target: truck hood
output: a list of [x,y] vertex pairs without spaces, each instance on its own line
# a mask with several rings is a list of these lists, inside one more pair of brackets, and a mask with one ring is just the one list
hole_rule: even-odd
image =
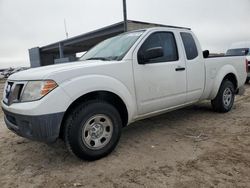
[[94,60],[91,60],[87,61],[79,61],[62,64],[52,65],[37,68],[33,68],[23,71],[22,71],[15,73],[8,78],[8,80],[19,81],[39,80],[49,79],[54,78],[54,74],[55,76],[57,72],[58,73],[64,72],[64,74],[66,74],[75,70],[85,70],[90,67],[103,66],[114,63],[116,61],[108,61]]

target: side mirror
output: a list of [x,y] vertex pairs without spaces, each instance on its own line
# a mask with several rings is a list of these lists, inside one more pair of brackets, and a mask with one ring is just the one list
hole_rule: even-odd
[[139,64],[146,64],[149,60],[161,57],[165,56],[164,55],[163,48],[161,47],[153,47],[155,48],[151,48],[147,49],[144,53],[139,53],[138,56],[138,60]]
[[204,58],[208,58],[210,54],[209,50],[205,50],[204,52],[203,50],[203,56]]

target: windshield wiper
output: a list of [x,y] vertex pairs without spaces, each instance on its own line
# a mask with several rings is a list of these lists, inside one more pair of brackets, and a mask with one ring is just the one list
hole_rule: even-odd
[[120,57],[116,56],[110,56],[108,57],[94,57],[86,59],[87,60],[96,60],[109,61],[116,60]]
[[89,58],[85,60],[101,60],[106,61],[111,60],[109,58],[101,57],[91,57],[93,58]]

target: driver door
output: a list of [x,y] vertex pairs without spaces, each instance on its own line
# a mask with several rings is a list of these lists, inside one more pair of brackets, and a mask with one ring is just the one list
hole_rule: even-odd
[[[172,32],[166,32],[156,32],[152,33],[147,37],[135,51],[133,56],[134,74],[136,94],[138,110],[138,114],[142,115],[172,108],[185,103],[186,101],[186,67],[185,62],[182,58],[178,52],[179,51],[179,46],[176,42],[176,34]],[[163,48],[163,56],[147,60],[147,62],[142,63],[138,61],[138,54],[145,54],[148,50],[154,48]]]

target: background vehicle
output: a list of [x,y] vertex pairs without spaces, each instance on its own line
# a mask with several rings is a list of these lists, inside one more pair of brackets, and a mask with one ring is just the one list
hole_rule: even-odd
[[248,83],[250,79],[250,41],[245,41],[247,42],[240,42],[232,44],[230,48],[229,49],[228,51],[227,49],[226,55],[231,56],[229,55],[238,56],[246,56],[246,58],[248,61],[248,72],[246,82]]
[[27,67],[23,67],[13,68],[11,67],[7,69],[0,74],[4,76],[4,78],[7,78],[11,75],[15,73],[21,71],[29,69]]
[[11,67],[7,69],[2,72],[1,71],[1,75],[5,76],[4,77],[4,78],[8,78],[11,74],[11,73],[14,69],[15,68],[11,68]]
[[47,142],[55,141],[59,136],[63,138],[69,150],[81,159],[94,160],[105,156],[113,151],[119,140],[122,128],[135,121],[187,106],[203,100],[211,100],[212,106],[215,111],[224,113],[230,111],[233,105],[235,94],[242,92],[246,76],[246,61],[244,56],[206,58],[209,51],[202,52],[199,42],[190,29],[182,28],[164,27],[130,32],[106,40],[90,50],[77,62],[49,66],[27,70],[11,75],[6,83],[2,104],[5,115],[5,121],[9,129],[24,137],[35,140]]

